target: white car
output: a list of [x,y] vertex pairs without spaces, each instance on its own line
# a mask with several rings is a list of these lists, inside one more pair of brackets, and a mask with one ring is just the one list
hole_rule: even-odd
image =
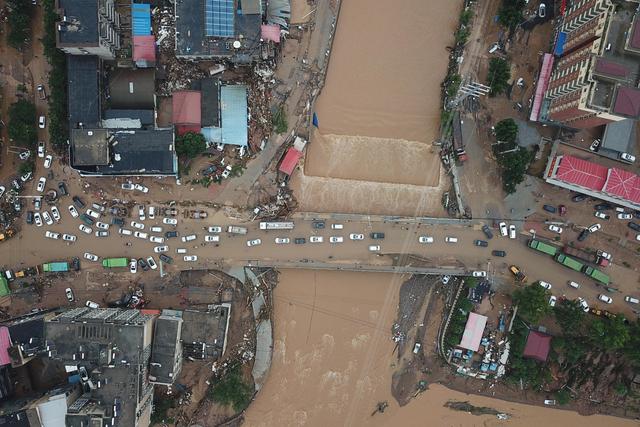
[[597,250],[597,255],[607,260],[611,260],[612,258],[612,254],[601,250]]
[[556,304],[557,299],[556,296],[551,295],[548,302],[551,307],[554,307]]
[[60,233],[52,232],[47,230],[46,232],[45,230],[45,237],[48,238],[52,239],[56,239],[56,240],[60,238]]
[[134,233],[134,237],[146,240],[148,238],[148,234],[145,232],[135,231]]
[[59,222],[61,219],[61,217],[60,212],[56,206],[52,206],[51,209],[51,213],[55,222]]
[[163,218],[162,223],[168,225],[177,225],[178,222],[177,219],[173,218]]
[[121,188],[124,190],[128,190],[130,191],[134,190],[134,185],[129,182],[126,182],[121,184]]
[[188,235],[184,236],[181,238],[182,242],[187,242],[191,241],[196,240],[197,236],[196,234],[190,234],[192,235]]
[[204,238],[205,242],[219,242],[220,240],[220,236],[218,235],[205,235]]
[[169,249],[167,245],[162,245],[164,246],[155,246],[154,248],[154,252],[157,253],[161,253],[168,252],[168,248]]
[[608,296],[603,294],[599,294],[598,297],[599,300],[608,304],[610,304],[613,302],[612,298]]
[[146,218],[144,205],[140,205],[138,208],[138,212],[140,221],[144,221]]
[[107,237],[109,236],[109,232],[108,231],[100,230],[96,230],[95,232],[95,236],[98,237]]
[[364,240],[364,234],[351,233],[349,236],[350,240]]
[[323,241],[323,237],[321,236],[310,236],[309,240],[311,244],[312,243],[322,243]]
[[79,228],[79,230],[87,234],[91,234],[93,231],[91,228],[83,224],[80,224],[78,228]]
[[620,156],[621,159],[631,163],[635,162],[636,158],[632,155],[628,153],[621,153]]
[[44,163],[44,167],[45,169],[49,169],[51,167],[52,163],[52,155],[47,155],[45,158]]
[[487,272],[485,271],[473,271],[472,274],[473,277],[487,277]]
[[601,211],[595,211],[594,214],[594,216],[600,219],[604,219],[604,220],[608,219],[608,215]]
[[278,244],[288,244],[290,243],[290,239],[288,238],[284,238],[278,237],[276,238],[275,239],[275,243]]
[[1,198],[4,193],[5,193],[6,189],[5,187],[0,185],[0,196]]
[[137,229],[143,230],[145,227],[145,225],[141,223],[135,221],[131,221],[130,224],[133,227]]
[[150,268],[153,270],[157,269],[157,265],[153,257],[151,256],[150,256],[146,258],[146,260]]
[[45,188],[46,184],[46,178],[44,177],[40,177],[38,181],[36,190],[39,192],[43,192]]
[[617,216],[618,219],[623,220],[628,220],[633,218],[633,215],[629,213],[618,213]]
[[434,238],[431,236],[419,236],[418,241],[420,243],[425,244],[429,244],[434,242]]
[[578,301],[581,307],[584,312],[588,312],[589,310],[589,306],[588,304],[583,298],[579,297],[578,296]]
[[97,255],[87,252],[85,252],[83,256],[86,259],[91,261],[96,262],[100,259],[99,258]]
[[369,245],[368,250],[373,252],[377,252],[381,250],[381,246],[379,245]]
[[508,228],[506,223],[504,222],[500,222],[499,225],[501,236],[505,237],[508,236]]
[[43,225],[42,218],[40,214],[41,213],[35,212],[34,215],[34,220],[35,224],[37,227],[41,227]]
[[110,226],[109,224],[102,222],[98,221],[97,223],[96,221],[96,227],[103,230],[108,230]]
[[207,228],[207,229],[209,233],[221,233],[222,231],[222,227],[218,226],[211,226]]
[[196,255],[185,255],[183,258],[185,262],[196,262],[198,258]]
[[71,288],[66,288],[65,290],[65,294],[69,302],[73,302],[74,300],[74,296],[73,292]]
[[91,209],[87,209],[86,211],[87,215],[91,216],[92,218],[97,219],[100,217],[100,213],[97,212]]
[[144,193],[148,193],[149,191],[149,190],[146,186],[139,184],[135,183],[137,184],[134,184],[134,189],[140,191]]
[[580,284],[576,282],[572,281],[568,281],[568,285],[573,288],[575,289],[579,289],[580,288]]
[[553,287],[552,286],[550,283],[540,280],[539,283],[539,285],[543,287],[545,289],[549,290]]
[[556,234],[560,234],[564,231],[563,230],[561,227],[554,225],[549,225],[548,229],[553,232],[558,233]]
[[137,261],[134,259],[132,259],[129,264],[130,272],[130,273],[135,274],[137,273]]
[[68,210],[73,218],[78,218],[79,216],[79,214],[74,205],[69,205]]
[[87,307],[91,308],[96,309],[100,307],[97,303],[90,300],[87,300],[85,304]]
[[42,214],[43,219],[46,224],[49,225],[53,225],[53,221],[51,217],[47,211],[44,211]]
[[45,116],[39,116],[38,122],[38,126],[40,129],[44,129],[46,124],[46,120]]
[[38,157],[43,158],[45,157],[45,143],[41,141],[38,143],[37,151]]
[[640,234],[637,234],[635,239],[638,241],[640,241]]
[[65,241],[70,242],[74,242],[78,239],[77,238],[75,235],[67,234],[66,233],[62,235],[62,239]]
[[148,209],[148,218],[152,220],[155,219],[155,211],[156,211],[154,206],[149,206]]
[[160,233],[162,233],[163,230],[162,227],[158,226],[152,226],[150,229],[151,232]]
[[601,224],[597,223],[592,225],[588,228],[588,229],[590,233],[593,233],[601,229]]
[[160,243],[160,244],[164,243],[165,239],[163,237],[155,236],[150,236],[149,240],[153,243]]
[[511,224],[509,227],[509,238],[512,239],[516,239],[516,229],[515,225]]
[[342,236],[332,236],[329,238],[329,242],[332,243],[342,243],[344,239],[343,238]]
[[444,285],[448,284],[451,278],[451,276],[449,275],[446,275],[442,276],[441,280]]
[[119,234],[124,235],[125,235],[129,236],[133,234],[133,231],[125,228],[120,228],[119,230]]
[[247,246],[250,247],[254,246],[261,245],[261,239],[255,239],[251,240],[248,240],[247,242]]

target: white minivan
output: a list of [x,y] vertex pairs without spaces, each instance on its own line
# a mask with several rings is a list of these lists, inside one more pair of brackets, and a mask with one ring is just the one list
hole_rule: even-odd
[[331,228],[336,230],[340,230],[343,229],[343,224],[331,224]]
[[627,302],[634,304],[639,304],[640,302],[640,300],[637,298],[636,298],[629,296],[625,296],[624,300]]
[[458,238],[456,237],[449,236],[445,237],[445,242],[448,243],[456,243],[458,242]]

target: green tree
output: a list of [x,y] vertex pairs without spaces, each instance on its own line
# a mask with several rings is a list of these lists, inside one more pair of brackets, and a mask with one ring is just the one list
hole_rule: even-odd
[[530,322],[535,323],[539,321],[544,315],[548,313],[550,307],[548,303],[549,295],[548,291],[541,286],[537,282],[528,286],[516,290],[513,295],[513,299],[516,304],[518,304],[518,314]]
[[622,316],[616,316],[616,317],[609,319],[598,318],[593,320],[589,326],[588,335],[593,345],[604,350],[610,350],[614,351],[623,348],[629,340],[629,331]]
[[288,125],[286,113],[284,107],[280,106],[272,117],[272,126],[276,133],[281,134],[286,133],[288,129]]
[[638,320],[631,324],[629,328],[629,339],[624,349],[625,354],[634,365],[640,366],[640,320]]
[[517,185],[521,183],[524,179],[525,174],[529,164],[533,158],[533,153],[523,147],[519,147],[518,150],[500,155],[498,157],[498,162],[502,169],[503,190],[508,194],[515,193]]
[[513,119],[509,118],[499,121],[495,126],[495,133],[497,141],[507,142],[511,143],[515,143],[518,135],[518,127],[516,123]]
[[34,172],[34,162],[32,161],[26,161],[28,162],[21,163],[19,167],[19,173],[20,175],[24,175],[30,172]]
[[30,0],[7,0],[7,5],[9,9],[9,16],[7,21],[11,27],[7,38],[9,45],[16,49],[20,49],[31,39],[31,14],[32,6]]
[[239,412],[246,408],[250,402],[253,393],[253,389],[243,381],[241,374],[240,367],[236,366],[229,371],[216,383],[211,387],[211,396],[215,402],[225,405],[232,405],[235,411]]
[[571,399],[571,395],[570,394],[567,390],[563,389],[561,390],[560,390],[555,393],[555,397],[559,405],[565,405],[569,403]]
[[188,132],[183,135],[179,136],[176,140],[176,151],[179,156],[184,157],[191,159],[194,158],[206,150],[206,142],[204,136],[200,133]]
[[445,83],[446,89],[446,93],[449,98],[454,97],[457,93],[461,83],[461,76],[458,74],[452,74]]
[[583,324],[586,314],[580,305],[580,303],[576,300],[563,299],[561,302],[554,307],[554,313],[556,320],[562,329],[564,335],[578,335],[581,333]]
[[473,12],[470,8],[466,10],[462,11],[460,17],[460,24],[464,26],[468,26],[473,16]]
[[521,22],[523,21],[523,10],[526,5],[526,0],[503,0],[502,4],[498,12],[498,22],[502,25],[512,30]]
[[488,85],[491,88],[489,94],[491,97],[504,93],[508,86],[508,82],[511,78],[510,64],[506,60],[499,58],[491,58],[489,65],[489,69],[487,77]]
[[34,147],[37,140],[36,119],[36,110],[34,104],[24,99],[20,99],[14,103],[9,108],[9,118],[8,131],[9,137],[16,143],[23,146]]

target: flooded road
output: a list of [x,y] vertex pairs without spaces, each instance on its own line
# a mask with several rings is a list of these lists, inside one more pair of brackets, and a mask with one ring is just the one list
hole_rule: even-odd
[[[400,5],[382,0],[349,0],[342,3],[325,86],[315,105],[320,127],[312,136],[305,159],[304,173],[294,177],[293,186],[302,209],[362,213],[371,212],[435,214],[439,213],[439,203],[443,180],[437,151],[432,144],[438,135],[440,114],[440,84],[446,73],[448,58],[446,46],[450,45],[462,2],[446,0],[406,0]],[[365,201],[357,195],[364,190],[368,193]],[[430,203],[418,203],[422,197],[427,197]]]
[[[283,270],[275,292],[274,315],[275,322],[273,363],[267,382],[247,412],[245,425],[252,426],[505,426],[532,427],[541,425],[570,427],[635,426],[635,421],[599,416],[584,417],[572,412],[513,403],[455,392],[438,385],[431,385],[430,389],[405,407],[399,408],[391,396],[391,377],[396,359],[390,330],[395,318],[399,287],[404,278],[399,275],[364,273],[344,273]],[[493,416],[475,416],[442,407],[447,400],[468,401],[475,406],[488,406],[513,415],[510,421],[499,421]],[[389,407],[384,414],[371,415],[377,402],[389,401]]]

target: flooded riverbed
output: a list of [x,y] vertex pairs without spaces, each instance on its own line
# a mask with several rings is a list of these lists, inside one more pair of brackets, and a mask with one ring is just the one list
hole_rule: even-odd
[[[291,270],[283,270],[275,295],[275,319],[273,364],[267,382],[247,412],[245,426],[399,426],[511,426],[526,427],[539,425],[572,427],[631,426],[638,425],[633,421],[601,416],[584,417],[572,412],[513,403],[455,392],[438,385],[431,385],[429,390],[403,408],[398,407],[391,395],[391,376],[395,368],[396,357],[390,330],[395,318],[398,299],[398,290],[404,277],[398,275]],[[476,416],[443,407],[448,400],[468,401],[477,406],[487,406],[512,415],[510,421],[500,421],[490,415]],[[389,401],[389,407],[384,414],[371,415],[379,401]]]

